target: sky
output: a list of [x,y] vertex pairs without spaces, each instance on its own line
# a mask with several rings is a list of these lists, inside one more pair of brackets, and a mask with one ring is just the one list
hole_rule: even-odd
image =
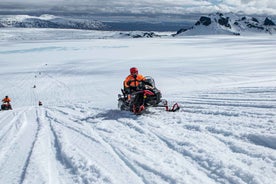
[[13,12],[20,11],[39,12],[39,11],[51,13],[73,12],[76,13],[90,13],[94,14],[101,13],[136,14],[176,14],[199,13],[208,13],[220,11],[221,12],[239,12],[247,14],[276,14],[276,0],[131,0],[133,1],[125,0],[51,0],[43,0],[43,2],[35,0],[1,0],[0,5],[0,12]]

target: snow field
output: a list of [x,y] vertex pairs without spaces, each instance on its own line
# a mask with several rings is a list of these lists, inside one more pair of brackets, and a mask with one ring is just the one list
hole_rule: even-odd
[[[276,77],[274,53],[275,38],[263,36],[245,37],[211,36],[188,37],[179,39],[160,38],[156,39],[111,39],[55,40],[43,36],[43,41],[37,32],[33,41],[20,40],[14,41],[7,38],[0,45],[1,70],[0,74],[1,96],[9,95],[12,99],[13,111],[0,111],[0,183],[139,183],[235,183],[272,184],[276,178],[276,117]],[[181,105],[180,111],[174,113],[166,112],[159,108],[153,109],[141,116],[135,116],[130,113],[117,110],[117,95],[120,91],[123,80],[132,66],[137,66],[142,74],[152,76],[163,95],[170,103],[177,102]],[[43,101],[43,107],[38,107],[38,100]],[[20,34],[15,32],[13,38],[20,38]]]

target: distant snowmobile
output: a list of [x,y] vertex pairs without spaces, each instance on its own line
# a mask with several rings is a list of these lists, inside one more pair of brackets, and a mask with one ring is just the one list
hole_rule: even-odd
[[2,100],[1,110],[12,110],[11,103],[10,105],[11,99],[11,98],[7,96],[4,96],[6,97],[2,99]]
[[118,107],[120,110],[124,110],[133,112],[134,114],[139,115],[143,113],[148,107],[165,107],[166,111],[170,111],[174,112],[180,109],[179,105],[176,102],[170,109],[168,106],[167,100],[163,99],[161,99],[162,97],[161,91],[156,88],[154,79],[150,76],[146,76],[144,81],[140,81],[140,85],[138,90],[137,91],[130,94],[130,99],[128,96],[125,91],[121,88],[122,94],[118,94]]
[[12,110],[11,104],[6,102],[4,102],[1,106],[1,110]]
[[42,106],[42,102],[40,100],[38,103],[39,106]]

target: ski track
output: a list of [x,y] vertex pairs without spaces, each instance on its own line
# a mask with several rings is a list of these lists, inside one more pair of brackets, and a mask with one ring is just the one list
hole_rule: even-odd
[[38,113],[37,109],[36,111],[36,117],[37,117],[36,121],[38,125],[37,128],[34,139],[31,145],[31,147],[25,162],[22,173],[21,172],[20,182],[18,183],[22,184],[24,182],[26,174],[26,172],[28,168],[30,161],[33,151],[35,145],[37,141],[38,135],[40,130],[41,124]]
[[[11,121],[6,121],[12,124],[11,128],[10,128],[8,133],[6,133],[6,137],[10,137],[9,138],[8,142],[4,140],[1,145],[1,154],[0,158],[1,168],[1,177],[0,179],[1,183],[23,183],[27,168],[32,154],[32,150],[37,138],[37,134],[39,130],[39,125],[37,121],[33,119],[34,115],[30,115],[34,113],[31,109],[28,109],[18,115],[14,116],[16,118]],[[10,172],[16,173],[18,177],[13,179],[11,178],[5,178],[5,173],[7,174]],[[26,118],[31,116],[31,119]],[[19,151],[22,154],[18,154]],[[28,124],[30,126],[27,128]]]
[[[85,159],[84,155],[88,155],[92,154],[88,152],[81,147],[79,149],[81,149],[80,155],[81,154],[84,160],[80,162],[73,161],[70,156],[66,155],[58,155],[59,160],[66,160],[66,162],[62,161],[63,165],[75,172],[71,172],[73,176],[78,176],[84,171],[87,173],[89,169],[90,171],[89,177],[85,174],[81,174],[82,177],[73,182],[80,183],[102,182],[105,183],[115,183],[110,181],[116,179],[112,179],[108,176],[109,174],[103,169],[101,165],[87,165],[89,161]],[[79,122],[77,126],[75,122],[70,118],[66,119],[67,123],[63,122],[66,120],[58,120],[59,114],[58,116],[57,112],[62,114],[62,116],[67,113],[62,110],[58,111],[50,111],[55,114],[54,116],[49,114],[47,115],[48,119],[55,122],[55,127],[60,126],[64,127],[62,129],[66,128],[70,132],[70,136],[75,134],[77,138],[73,141],[82,140],[83,138],[82,145],[84,141],[84,143],[88,145],[91,144],[91,148],[96,149],[102,150],[103,148],[109,150],[105,147],[110,145],[97,136],[96,135],[97,139],[91,136],[88,128],[88,132],[83,129],[83,124],[82,126]],[[55,145],[61,145],[55,147],[59,148],[56,152],[61,152],[62,147],[60,141]],[[114,158],[114,151],[112,151],[108,157]],[[59,134],[55,133],[55,139],[58,140],[58,137],[66,137],[64,136],[56,136]],[[98,155],[105,155],[108,153],[102,153]],[[91,134],[95,136],[95,131]],[[54,131],[54,128],[51,129]]]
[[[232,131],[226,129],[230,127],[222,129],[223,128],[216,128],[212,125],[208,125],[203,130],[200,126],[190,125],[183,125],[190,131],[196,131],[210,134],[214,139],[216,139],[233,152],[231,154],[243,154],[247,157],[252,157],[258,159],[263,159],[267,164],[275,163],[275,157],[261,153],[257,154],[250,154],[250,151],[246,151],[246,149],[237,145],[244,144],[248,148],[254,150],[260,148],[258,146],[275,149],[272,142],[276,139],[273,136],[264,138],[260,135],[247,135],[243,133],[239,135],[233,135]],[[247,170],[243,171],[240,167],[230,165],[225,169],[225,166],[220,163],[213,162],[214,158],[203,158],[195,156],[195,152],[188,152],[186,147],[190,144],[185,144],[174,142],[177,140],[172,140],[168,137],[162,138],[162,135],[157,135],[162,141],[166,143],[169,148],[180,153],[185,157],[189,157],[193,160],[197,162],[201,168],[205,168],[207,172],[212,171],[209,175],[210,177],[215,179],[216,182],[227,183],[262,183],[262,181],[257,178]],[[203,115],[208,116],[219,116],[220,120],[224,117],[228,119],[230,118],[234,119],[237,117],[244,116],[243,120],[249,122],[248,128],[245,123],[245,128],[250,129],[250,133],[254,130],[254,126],[259,126],[257,128],[268,127],[262,124],[267,123],[273,123],[275,118],[275,114],[272,110],[270,113],[262,112],[264,113],[258,113],[257,116],[252,116],[253,112],[257,110],[255,106],[249,106],[253,108],[245,112],[241,113],[239,112],[244,107],[238,103],[234,106],[239,108],[236,109],[232,108],[233,105],[228,105],[224,103],[223,106],[228,107],[225,109],[223,109],[221,113],[216,113],[212,112],[203,113]],[[127,122],[123,122],[125,125],[141,134],[144,133],[143,129],[134,126]],[[239,176],[239,178],[235,178],[232,176],[223,175],[223,170],[226,170],[226,169],[233,170],[236,176]],[[208,104],[206,108],[206,103],[197,103],[201,108],[208,109],[212,106],[217,105],[212,103]],[[264,101],[267,103],[271,103],[273,104],[257,106],[262,108],[273,106],[275,105],[275,101]],[[194,110],[188,111],[188,112],[198,115],[198,111],[195,111],[196,107],[193,107]],[[229,139],[229,136],[233,137],[233,141],[227,141],[223,138],[227,136],[227,140]],[[256,125],[251,120],[256,121],[256,117],[263,121],[257,122]],[[223,111],[229,111],[229,107],[234,112],[228,113]],[[177,129],[173,123],[172,131]],[[269,131],[273,135],[275,128]],[[266,142],[270,142],[266,139],[272,139],[270,145]],[[275,92],[270,91],[272,96],[275,96]],[[202,122],[204,121],[192,120],[195,122]],[[271,175],[275,174],[275,170],[273,170]],[[231,120],[230,122],[235,122],[235,120]],[[195,145],[191,145],[191,147],[196,147]],[[183,111],[186,112],[185,107]],[[237,113],[233,110],[239,111]],[[254,99],[250,100],[254,102]],[[178,122],[181,124],[184,122]],[[184,151],[178,151],[182,149]],[[208,155],[206,151],[206,157]],[[244,95],[247,96],[246,92]],[[205,119],[210,119],[208,118],[202,118]],[[251,91],[248,93],[252,93]],[[253,126],[250,124],[251,122]]]
[[[153,175],[156,177],[160,178],[158,182],[162,182],[168,183],[166,182],[173,183],[183,183],[184,181],[185,180],[178,179],[178,181],[174,179],[173,178],[173,177],[162,173],[153,169],[148,165],[139,162],[132,159],[127,156],[127,154],[123,154],[121,150],[118,154],[120,154],[120,156],[124,161],[125,159],[126,164],[130,167],[136,172],[137,172],[137,175],[142,175],[145,182],[145,183],[149,183],[154,182],[147,179],[146,179],[148,175]],[[128,132],[134,132],[139,135],[134,136],[136,137],[135,138],[142,136],[146,136],[149,140],[154,142],[156,144],[152,145],[152,146],[161,144],[160,143],[160,141],[156,138],[155,134],[150,133],[148,130],[143,130],[143,128],[138,125],[134,125],[134,122],[118,121],[121,125],[129,129]],[[130,145],[125,145],[123,146],[131,149],[127,151],[129,151],[133,152],[132,147],[134,146]],[[119,131],[124,128],[118,128],[118,132]],[[160,157],[160,153],[156,153],[155,155],[159,155]],[[109,131],[103,131],[106,132],[111,132]],[[146,140],[142,140],[145,141],[146,143]],[[158,141],[153,141],[156,140]],[[147,143],[150,144],[152,143]]]
[[[276,93],[273,89],[265,91],[260,89],[251,88],[242,90],[238,89],[233,90],[239,93],[239,97],[233,98],[232,94],[223,92],[211,93],[200,93],[180,101],[181,108],[179,112],[173,113],[166,112],[161,109],[149,109],[148,113],[137,117],[129,112],[93,108],[89,108],[85,105],[79,104],[67,106],[23,108],[15,111],[4,112],[1,116],[1,148],[0,161],[1,165],[13,165],[8,168],[2,167],[0,173],[17,172],[18,178],[6,178],[1,174],[0,182],[19,183],[34,183],[38,181],[64,183],[118,183],[128,181],[132,183],[170,183],[174,184],[195,182],[214,183],[251,183],[255,184],[268,183],[267,176],[276,176],[275,166],[276,162],[275,131],[275,117]],[[44,139],[40,136],[47,136],[48,144],[42,149],[49,149],[45,157],[55,161],[48,165],[49,170],[44,173],[41,167],[36,172],[38,152],[42,154],[39,143]],[[105,166],[95,156],[104,155],[100,157],[110,167],[123,169],[121,176],[113,179],[114,174],[110,174]],[[21,156],[12,162],[12,157],[19,157],[15,154],[23,148],[20,144],[20,140],[27,132],[29,136],[27,146]],[[251,172],[251,167],[259,170],[260,176]],[[31,178],[35,173],[42,178],[36,176],[33,182]],[[224,151],[232,158],[224,158]],[[217,148],[210,148],[215,141]],[[162,125],[156,124],[161,117]],[[147,148],[151,155],[142,151]],[[265,96],[270,96],[271,100],[265,100]],[[87,144],[87,150],[80,145]],[[267,136],[260,134],[263,132],[272,136]],[[63,179],[55,177],[63,175]],[[112,160],[105,161],[106,157]],[[264,94],[263,99],[259,94]],[[231,163],[228,159],[234,159]]]

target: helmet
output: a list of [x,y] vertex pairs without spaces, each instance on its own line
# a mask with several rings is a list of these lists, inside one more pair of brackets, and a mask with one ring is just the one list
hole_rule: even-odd
[[5,96],[5,98],[8,98],[8,96]]
[[131,69],[130,67],[130,73],[131,75],[138,74],[138,69],[136,67],[132,67]]

